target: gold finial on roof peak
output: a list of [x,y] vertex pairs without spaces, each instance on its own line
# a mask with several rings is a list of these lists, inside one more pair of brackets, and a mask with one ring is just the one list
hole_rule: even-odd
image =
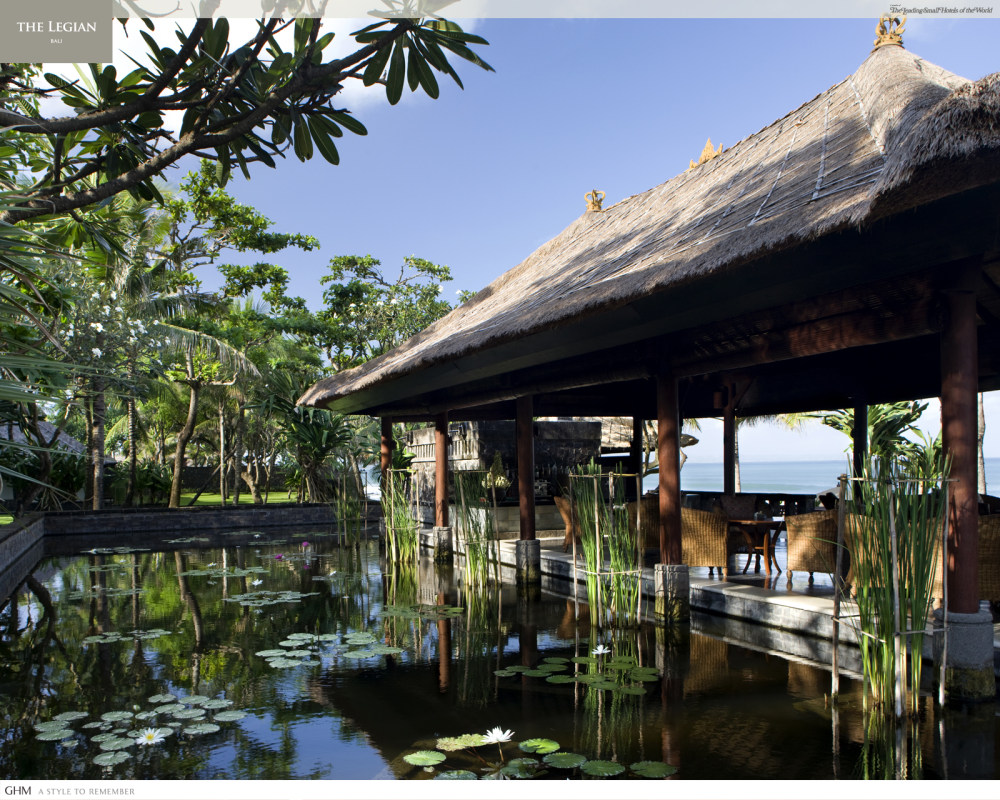
[[903,46],[902,35],[905,28],[906,16],[904,15],[900,17],[887,15],[881,15],[877,27],[877,36],[874,42],[873,50],[888,45],[896,45]]
[[605,192],[595,189],[585,195],[585,199],[587,200],[587,211],[602,211],[602,204],[606,194]]
[[723,153],[723,145],[720,144],[718,148],[714,149],[710,138],[708,138],[701,154],[697,162],[693,161],[690,161],[689,170],[709,161]]

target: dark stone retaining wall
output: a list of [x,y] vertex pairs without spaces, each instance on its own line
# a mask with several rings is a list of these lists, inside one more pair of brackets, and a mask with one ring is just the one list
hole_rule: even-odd
[[23,579],[26,572],[43,556],[43,541],[45,521],[43,514],[32,514],[20,520],[16,523],[0,527],[0,605],[13,592]]
[[328,504],[296,504],[244,505],[231,507],[204,506],[174,509],[109,509],[98,511],[70,512],[52,512],[44,515],[44,532],[46,536],[77,535],[92,533],[105,534],[115,532],[143,532],[152,533],[177,531],[196,532],[279,526],[330,525],[336,522],[335,509]]

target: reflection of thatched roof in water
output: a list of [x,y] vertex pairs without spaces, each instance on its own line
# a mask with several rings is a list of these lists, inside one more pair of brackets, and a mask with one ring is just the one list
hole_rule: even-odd
[[[895,45],[876,48],[854,74],[707,162],[600,212],[588,212],[459,308],[385,355],[357,368],[320,381],[302,397],[305,404],[336,404],[340,410],[420,409],[406,400],[417,391],[437,391],[553,358],[545,348],[577,354],[625,343],[614,340],[616,328],[635,336],[625,319],[640,309],[635,303],[651,297],[682,298],[687,288],[708,277],[736,273],[751,286],[753,263],[832,233],[868,225],[885,216],[996,181],[1000,175],[1000,77],[993,75],[973,84]],[[648,319],[646,335],[682,329],[696,321],[684,317],[696,312],[679,300]],[[786,276],[791,283],[808,278],[804,264],[800,273]]]

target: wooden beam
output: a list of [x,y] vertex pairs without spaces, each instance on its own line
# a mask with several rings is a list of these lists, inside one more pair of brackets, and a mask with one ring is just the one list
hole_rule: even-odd
[[520,537],[522,541],[535,539],[534,453],[534,433],[533,400],[530,395],[517,398],[515,427],[516,433],[516,446],[518,470],[518,482],[520,525]]

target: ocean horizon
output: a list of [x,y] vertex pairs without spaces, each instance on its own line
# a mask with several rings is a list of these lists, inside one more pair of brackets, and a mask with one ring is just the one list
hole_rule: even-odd
[[[837,486],[838,478],[848,467],[848,460],[742,462],[740,466],[741,492],[814,494]],[[688,461],[681,469],[681,491],[723,491],[723,462],[693,462]],[[1000,494],[1000,458],[985,458],[985,466],[988,494]],[[644,482],[644,488],[649,489],[656,487],[656,476],[648,476]]]

